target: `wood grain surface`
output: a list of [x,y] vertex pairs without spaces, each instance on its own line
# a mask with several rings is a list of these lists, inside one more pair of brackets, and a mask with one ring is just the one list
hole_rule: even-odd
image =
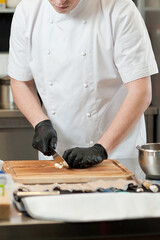
[[92,167],[84,169],[72,169],[66,166],[60,169],[56,168],[53,160],[47,161],[49,160],[31,160],[5,161],[3,165],[3,169],[6,173],[11,174],[14,181],[25,184],[36,184],[61,183],[71,183],[86,182],[91,181],[109,179],[107,180],[114,179],[132,179],[133,173],[126,168],[116,160],[106,159],[102,163]]
[[4,219],[8,219],[10,218],[11,210],[11,200],[8,193],[5,191],[5,195],[4,196],[0,196],[0,220]]

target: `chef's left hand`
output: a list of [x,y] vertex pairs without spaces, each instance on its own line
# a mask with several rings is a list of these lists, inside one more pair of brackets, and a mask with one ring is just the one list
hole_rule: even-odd
[[108,158],[108,155],[104,147],[100,144],[95,144],[94,146],[87,148],[80,148],[78,147],[67,150],[64,152],[63,157],[68,164],[71,168],[85,168],[90,166],[95,165],[102,162],[103,160]]

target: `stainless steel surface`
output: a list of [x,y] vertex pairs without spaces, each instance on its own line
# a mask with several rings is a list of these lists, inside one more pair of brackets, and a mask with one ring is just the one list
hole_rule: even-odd
[[160,227],[159,229],[160,222],[160,218],[156,218],[134,219],[125,219],[117,221],[88,222],[83,223],[79,222],[75,223],[69,222],[70,223],[59,221],[49,221],[33,219],[26,215],[18,212],[13,205],[11,212],[11,218],[0,222],[0,239],[3,240],[52,240],[50,239],[59,240],[65,239],[68,240],[76,240],[94,240],[111,239],[120,240],[125,239],[129,240],[133,239],[142,240],[148,240],[152,239],[156,240],[160,239]]
[[145,112],[145,117],[146,127],[147,137],[147,141],[148,143],[153,142],[157,142],[157,124],[155,124],[157,119],[159,115],[159,111],[158,107],[152,106],[150,106]]
[[0,119],[5,118],[14,118],[12,117],[16,118],[20,118],[24,117],[21,112],[17,109],[0,109]]
[[137,6],[139,9],[143,18],[145,18],[145,9],[144,11],[145,4],[145,0],[137,0],[136,3],[137,1]]
[[14,109],[14,110],[9,109],[3,110],[1,108],[0,113],[0,159],[5,160],[33,160],[38,159],[38,155],[36,150],[32,148],[32,141],[34,133],[34,129],[24,116],[20,113],[18,109]]
[[146,2],[146,7],[154,7],[152,8],[156,7],[160,7],[160,0],[145,0]]
[[[22,114],[18,109],[0,109],[0,143],[1,141],[0,148],[0,158],[6,160],[22,160],[27,159],[25,160],[34,159],[38,159],[37,151],[34,150],[31,145],[34,132],[33,128],[31,125]],[[146,110],[145,115],[147,133],[148,139],[147,137],[147,142],[155,142],[155,135],[159,133],[160,133],[159,129],[156,129],[154,124],[155,120],[159,122],[158,126],[160,126],[160,114],[159,115],[160,109],[156,107],[151,106]],[[7,148],[7,144],[9,144],[9,147]],[[159,140],[160,142],[160,137]]]
[[159,114],[157,118],[156,119],[156,134],[157,132],[156,137],[156,142],[160,142],[160,105],[159,107]]
[[[159,74],[152,75],[151,80],[152,78],[152,106],[156,106],[159,110],[160,109],[160,23],[159,19],[160,13],[160,0],[134,0],[136,3],[145,21],[148,30],[152,45],[155,56],[159,70]],[[154,141],[151,141],[152,137],[152,134],[150,138],[149,136],[149,141],[147,142],[160,142],[160,111],[159,111],[158,116],[154,118]]]
[[10,80],[7,78],[3,78],[5,79],[0,79],[0,108],[3,109],[13,109],[17,108],[14,102],[11,90],[10,84]]
[[143,145],[138,145],[137,148],[139,152],[139,163],[142,169],[147,176],[148,178],[155,179],[160,179],[160,143],[151,143]]
[[[151,6],[150,10],[151,11],[146,11],[146,15],[145,13],[146,19],[146,24],[149,34],[152,44],[152,45],[156,60],[159,69],[160,71],[160,23],[159,19],[160,11],[160,5],[159,7],[153,7],[159,11],[152,11],[151,9],[153,9]],[[159,107],[160,105],[160,90],[159,92],[160,86],[160,73],[159,73],[157,74],[156,74],[151,77],[152,79],[152,105]],[[152,0],[152,4],[154,5],[155,0],[154,1]]]

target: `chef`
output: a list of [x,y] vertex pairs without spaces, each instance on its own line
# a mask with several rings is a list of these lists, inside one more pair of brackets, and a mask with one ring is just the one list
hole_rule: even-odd
[[10,77],[12,90],[15,102],[18,107],[35,129],[32,146],[39,151],[39,159],[52,159],[51,148],[57,148],[71,168],[83,168],[97,164],[107,158],[122,159],[133,158],[137,156],[136,145],[146,143],[146,138],[144,118],[143,114],[151,102],[151,83],[150,76],[158,72],[149,37],[143,20],[132,0],[22,0],[17,7],[12,21],[8,73]]

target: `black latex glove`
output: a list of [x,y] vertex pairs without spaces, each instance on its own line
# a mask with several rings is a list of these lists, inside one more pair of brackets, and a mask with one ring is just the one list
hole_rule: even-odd
[[108,155],[104,147],[100,144],[95,144],[94,146],[87,148],[80,148],[78,147],[67,150],[64,152],[63,157],[68,164],[71,168],[85,168],[90,166],[95,165],[102,162],[103,160],[108,158]]
[[57,134],[55,130],[52,125],[51,121],[49,120],[46,120],[42,121],[35,126],[35,134],[33,138],[32,146],[36,149],[40,151],[45,155],[50,156],[51,154],[51,149],[49,148],[56,148],[57,140]]

